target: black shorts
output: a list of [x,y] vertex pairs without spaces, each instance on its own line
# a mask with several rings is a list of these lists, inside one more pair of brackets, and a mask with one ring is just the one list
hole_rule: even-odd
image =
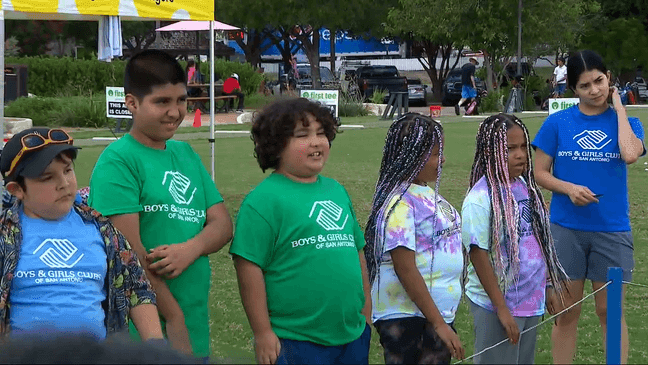
[[[451,352],[433,329],[433,325],[424,318],[420,317],[406,317],[394,319],[376,321],[374,324],[380,336],[380,342],[384,349],[384,356],[385,364],[449,364],[451,359]],[[452,322],[449,326],[456,332]]]

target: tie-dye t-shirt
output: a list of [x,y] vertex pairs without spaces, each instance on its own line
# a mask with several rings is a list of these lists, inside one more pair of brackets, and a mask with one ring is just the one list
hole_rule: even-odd
[[[520,266],[519,275],[514,281],[518,283],[507,289],[505,296],[506,303],[513,316],[522,317],[538,316],[544,314],[546,275],[546,266],[541,249],[533,233],[531,225],[531,215],[526,182],[521,178],[517,178],[511,185],[513,195],[518,203],[520,237],[519,250]],[[488,188],[486,180],[482,177],[470,191],[464,201],[462,209],[462,241],[469,251],[472,244],[490,252],[490,201]],[[492,303],[477,276],[474,266],[470,263],[468,269],[468,281],[466,285],[466,294],[472,302],[488,310],[495,311]],[[507,257],[506,251],[503,257]]]
[[[439,311],[447,323],[452,323],[462,294],[461,285],[461,276],[463,265],[463,257],[460,232],[461,218],[457,211],[439,194],[435,200],[435,191],[429,187],[412,184],[395,207],[388,220],[385,235],[385,242],[383,258],[379,273],[372,287],[373,313],[372,317],[373,321],[415,316],[425,317],[407,294],[396,274],[389,251],[400,246],[415,251],[416,264]],[[397,197],[389,205],[396,204]]]

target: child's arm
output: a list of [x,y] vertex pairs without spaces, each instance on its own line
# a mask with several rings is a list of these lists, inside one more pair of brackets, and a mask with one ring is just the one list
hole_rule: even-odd
[[[224,247],[232,238],[232,223],[224,203],[219,203],[210,207],[206,213],[206,223],[200,233],[191,239],[183,243],[159,246],[152,250],[146,257],[150,270],[161,276],[163,275],[170,279],[177,277],[190,265],[201,256],[205,256],[218,251]],[[159,261],[152,263],[155,259],[159,259]]]
[[180,307],[168,288],[165,281],[150,271],[145,263],[146,251],[140,239],[139,220],[139,215],[135,213],[109,216],[109,218],[113,224],[125,237],[138,257],[146,273],[157,296],[157,306],[160,313],[164,318],[166,322],[166,330],[169,341],[174,348],[184,353],[191,354],[192,351],[188,333],[184,320],[184,315]]
[[129,317],[130,317],[136,327],[142,341],[145,341],[153,339],[162,339],[164,338],[161,327],[157,307],[153,304],[141,304],[130,309]]
[[498,285],[498,280],[495,274],[487,251],[480,248],[475,245],[471,245],[470,250],[470,258],[479,279],[486,292],[495,308],[498,317],[507,334],[510,341],[513,345],[517,343],[520,335],[518,327],[506,304],[505,299]]
[[584,206],[594,202],[598,203],[598,199],[594,195],[596,194],[587,187],[575,184],[557,178],[552,174],[551,170],[553,163],[553,158],[549,155],[539,148],[538,147],[535,151],[534,165],[535,169],[534,175],[538,184],[543,187],[553,192],[568,195],[572,203],[578,206]]
[[415,252],[405,247],[398,247],[388,252],[390,252],[396,274],[406,291],[411,300],[416,304],[426,318],[434,327],[434,329],[450,351],[452,356],[458,359],[464,359],[464,350],[457,334],[445,322],[433,300],[430,294],[426,284],[416,265],[415,256]]
[[266,290],[263,272],[260,267],[253,263],[234,254],[234,261],[242,303],[254,335],[255,351],[257,364],[274,364],[280,352],[281,346],[280,341],[272,329],[270,322],[267,306]]
[[371,324],[372,311],[372,307],[371,288],[369,282],[369,278],[367,269],[367,265],[364,253],[364,250],[359,250],[359,257],[363,283],[363,289],[365,297],[365,304],[363,308],[362,313],[365,317],[367,324]]

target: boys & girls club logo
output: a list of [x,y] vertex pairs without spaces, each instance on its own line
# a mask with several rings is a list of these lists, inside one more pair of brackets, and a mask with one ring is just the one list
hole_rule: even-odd
[[600,130],[585,130],[577,135],[573,137],[573,138],[580,147],[586,150],[600,150],[613,141],[606,135],[606,133]]
[[42,262],[49,267],[55,269],[59,269],[63,268],[68,269],[73,268],[84,256],[84,254],[79,254],[75,260],[74,257],[78,250],[72,242],[66,239],[45,239],[33,252],[34,255],[43,249],[46,248],[39,257]]
[[312,207],[309,216],[310,219],[315,215],[315,219],[318,224],[327,231],[344,229],[349,217],[347,213],[342,222],[343,209],[335,203],[329,200],[326,201],[316,201]]
[[189,195],[189,190],[191,186],[191,182],[189,178],[177,171],[168,171],[164,173],[164,178],[162,182],[162,186],[166,186],[168,178],[168,190],[175,202],[179,204],[187,205],[191,203],[197,188],[193,189]]

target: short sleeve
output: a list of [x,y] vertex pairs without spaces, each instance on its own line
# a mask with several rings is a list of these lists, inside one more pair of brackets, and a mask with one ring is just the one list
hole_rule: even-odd
[[558,137],[557,124],[555,121],[555,119],[550,116],[545,121],[536,135],[533,141],[532,145],[534,148],[538,148],[551,157],[555,159],[558,145]]
[[646,155],[645,138],[645,132],[642,124],[638,118],[629,118],[629,121],[632,129],[636,137],[640,139],[643,143],[644,147],[643,154],[642,152],[641,156],[645,156]]
[[131,167],[115,152],[108,147],[102,154],[98,160],[92,173],[90,184],[90,193],[88,199],[88,204],[105,216],[109,216],[122,214],[138,213],[144,209],[139,202],[141,187],[140,183]]
[[340,185],[344,191],[348,199],[349,205],[349,209],[351,212],[354,224],[353,230],[354,232],[354,239],[356,247],[358,252],[362,250],[366,244],[364,233],[361,228],[359,223],[350,197],[348,193],[344,187]]
[[236,221],[236,227],[233,241],[230,247],[230,254],[239,256],[255,264],[264,270],[270,262],[276,238],[276,236],[269,222],[263,217],[250,205],[244,202],[239,210]]
[[463,246],[464,245],[468,251],[471,245],[475,245],[482,249],[486,250],[490,250],[490,209],[483,206],[472,199],[474,197],[469,194],[462,206],[462,226],[461,233]]
[[208,209],[213,206],[224,201],[215,183],[206,168],[205,168],[199,155],[195,153],[192,148],[192,152],[195,156],[199,165],[202,183],[204,187],[206,207]]
[[385,246],[384,251],[387,252],[399,247],[403,247],[416,252],[416,245],[415,224],[414,211],[412,207],[405,199],[401,199],[394,207],[388,218],[385,231]]

